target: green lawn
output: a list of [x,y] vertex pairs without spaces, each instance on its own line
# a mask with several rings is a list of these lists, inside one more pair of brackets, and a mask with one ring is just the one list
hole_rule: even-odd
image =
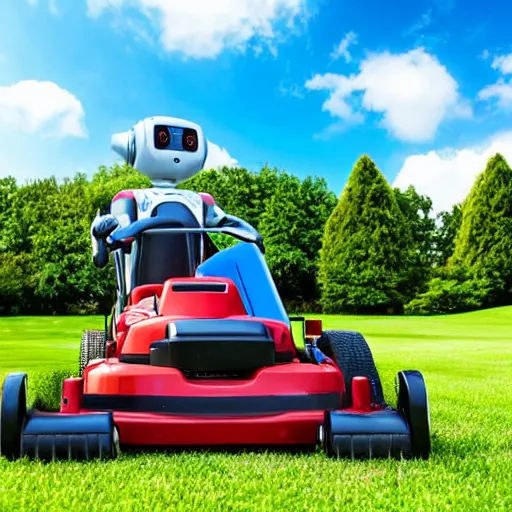
[[[394,403],[394,374],[401,369],[419,369],[424,373],[429,391],[433,437],[433,455],[429,461],[382,461],[360,462],[327,460],[320,451],[312,455],[254,454],[155,454],[125,455],[113,462],[45,464],[25,461],[12,463],[0,458],[0,511],[114,510],[191,511],[229,510],[346,511],[396,510],[417,511],[512,511],[512,307],[449,317],[425,318],[324,317],[324,327],[360,330],[368,339],[383,379],[387,398]],[[0,381],[8,371],[27,370],[29,374],[43,370],[76,367],[80,334],[85,327],[102,328],[102,318],[8,318],[0,319]]]

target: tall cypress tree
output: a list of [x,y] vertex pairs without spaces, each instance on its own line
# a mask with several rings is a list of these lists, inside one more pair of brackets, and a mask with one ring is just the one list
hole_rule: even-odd
[[372,313],[399,312],[406,300],[413,246],[410,230],[400,209],[392,189],[372,160],[366,154],[356,163],[338,203],[326,224],[322,245],[319,269],[319,279],[322,289],[322,306],[326,313]]
[[454,253],[450,265],[463,267],[476,277],[492,278],[498,286],[495,292],[494,305],[507,304],[512,298],[511,290],[512,286],[512,170],[503,156],[499,153],[488,160],[486,168],[482,174],[478,177],[464,205],[460,229],[455,242]]

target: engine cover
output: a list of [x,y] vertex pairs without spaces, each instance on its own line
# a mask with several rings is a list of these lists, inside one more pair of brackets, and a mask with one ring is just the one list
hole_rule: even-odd
[[202,372],[231,372],[255,370],[267,366],[273,366],[275,362],[275,346],[266,326],[260,322],[239,320],[210,319],[206,320],[185,320],[169,323],[167,329],[167,339],[151,343],[150,354],[150,365],[173,367],[183,371]]

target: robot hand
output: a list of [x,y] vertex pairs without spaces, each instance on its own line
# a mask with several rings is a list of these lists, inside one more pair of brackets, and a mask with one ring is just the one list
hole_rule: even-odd
[[91,239],[93,251],[93,261],[96,267],[103,268],[107,265],[109,256],[107,244],[106,240],[108,236],[119,227],[119,222],[114,216],[109,214],[105,215],[100,215],[98,213],[91,226]]

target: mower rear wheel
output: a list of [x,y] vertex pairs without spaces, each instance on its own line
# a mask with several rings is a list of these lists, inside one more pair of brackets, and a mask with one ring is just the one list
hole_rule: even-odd
[[106,345],[105,332],[102,330],[88,330],[83,333],[80,346],[79,367],[79,375],[81,376],[85,368],[91,360],[105,358],[106,354]]
[[343,406],[348,407],[352,406],[352,379],[355,377],[366,377],[371,382],[373,393],[373,401],[380,405],[385,405],[382,386],[378,372],[370,349],[364,337],[359,332],[339,330],[333,330],[329,331],[324,331],[317,342],[317,346],[320,351],[333,360],[340,369],[344,377],[346,392]]
[[21,446],[23,430],[27,416],[27,374],[23,373],[11,373],[6,378],[3,385],[0,415],[0,454],[11,460],[20,459],[22,450]]

